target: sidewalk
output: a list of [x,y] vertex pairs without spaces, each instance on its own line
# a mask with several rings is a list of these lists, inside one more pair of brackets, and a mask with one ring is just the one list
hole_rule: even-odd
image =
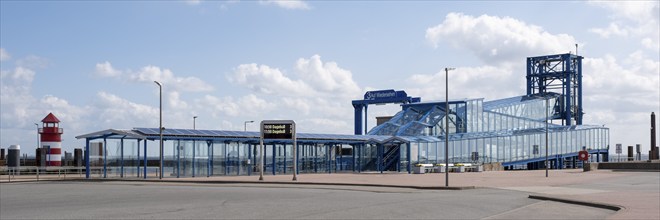
[[[162,180],[150,176],[147,180],[135,177],[122,179],[114,178],[105,179],[93,178],[97,181],[114,180],[158,182],[223,183],[313,184],[332,185],[376,186],[401,187],[423,189],[468,189],[478,187],[523,191],[534,195],[596,203],[615,205],[623,208],[610,218],[617,219],[660,219],[660,172],[615,172],[608,170],[600,170],[589,172],[583,172],[579,170],[550,170],[547,179],[544,170],[534,171],[497,171],[474,173],[449,173],[449,188],[445,188],[445,173],[417,174],[395,173],[386,174],[368,173],[299,174],[296,181],[292,181],[292,175],[265,175],[263,181],[259,181],[259,175],[245,176],[222,176],[186,178],[176,178],[168,177]],[[7,176],[1,176],[0,182],[7,182]],[[70,175],[67,179],[81,179],[77,176]]]

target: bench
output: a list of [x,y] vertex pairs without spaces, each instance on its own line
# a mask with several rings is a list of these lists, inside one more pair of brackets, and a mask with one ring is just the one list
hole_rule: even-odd
[[432,171],[434,167],[433,164],[416,164],[414,168],[413,169],[413,173],[416,174],[421,174],[433,172]]

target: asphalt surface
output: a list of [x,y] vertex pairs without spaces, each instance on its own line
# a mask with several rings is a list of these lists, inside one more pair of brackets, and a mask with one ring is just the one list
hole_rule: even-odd
[[266,219],[485,219],[602,219],[612,215],[614,211],[598,208],[532,199],[528,198],[529,193],[518,190],[487,188],[455,191],[447,190],[424,190],[403,188],[356,186],[257,184],[222,184],[155,182],[26,182],[0,184],[0,219]]

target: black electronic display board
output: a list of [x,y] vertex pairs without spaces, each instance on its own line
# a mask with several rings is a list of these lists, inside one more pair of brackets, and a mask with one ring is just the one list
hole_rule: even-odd
[[293,139],[293,135],[294,133],[292,123],[264,123],[262,128],[263,136],[264,139]]

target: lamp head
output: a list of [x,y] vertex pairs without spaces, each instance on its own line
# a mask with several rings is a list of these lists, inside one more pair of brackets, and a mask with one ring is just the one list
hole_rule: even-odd
[[153,82],[155,83],[159,86],[163,86],[162,85],[160,82],[156,81]]

